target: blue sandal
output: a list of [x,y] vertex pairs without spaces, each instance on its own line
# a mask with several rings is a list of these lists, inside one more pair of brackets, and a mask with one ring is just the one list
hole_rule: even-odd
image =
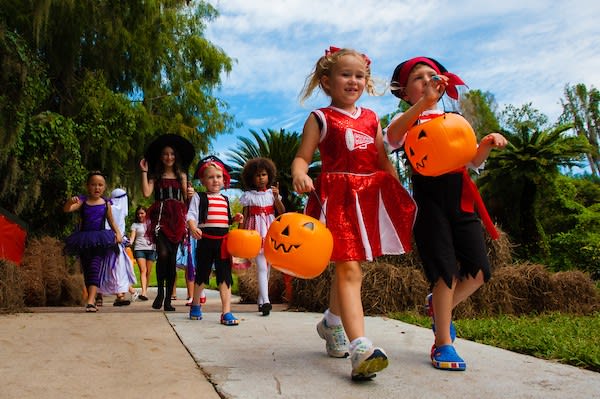
[[199,305],[191,305],[189,315],[190,320],[202,320],[202,315],[201,306]]
[[435,348],[432,353],[432,364],[434,368],[445,370],[458,371],[462,371],[466,370],[466,363],[457,353],[455,349],[452,345],[444,345]]
[[221,315],[221,324],[228,326],[235,326],[239,325],[239,320],[230,312],[226,313]]

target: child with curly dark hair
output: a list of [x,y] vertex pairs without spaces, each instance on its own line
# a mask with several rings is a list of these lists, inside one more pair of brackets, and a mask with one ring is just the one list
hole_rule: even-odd
[[[285,209],[279,193],[279,186],[275,183],[277,168],[273,161],[267,158],[255,158],[248,161],[243,168],[241,178],[245,191],[239,200],[243,206],[244,228],[256,230],[264,240],[269,227],[277,215],[284,213]],[[258,295],[257,299],[258,310],[264,316],[268,316],[272,308],[268,293],[268,283],[270,271],[270,267],[264,255],[264,242],[263,247],[255,259],[257,267]]]

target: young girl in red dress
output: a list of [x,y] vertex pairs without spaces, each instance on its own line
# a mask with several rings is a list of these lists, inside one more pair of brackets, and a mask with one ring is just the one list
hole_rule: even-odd
[[[384,254],[401,254],[410,250],[412,229],[416,208],[414,201],[399,182],[397,175],[384,149],[382,133],[377,115],[373,111],[356,105],[364,90],[374,94],[369,58],[355,50],[331,48],[317,62],[314,70],[308,78],[301,99],[307,99],[318,86],[331,98],[330,106],[312,111],[304,125],[301,145],[292,166],[293,186],[298,193],[310,193],[306,213],[326,223],[334,238],[334,246],[331,259],[335,264],[335,274],[331,286],[329,308],[317,326],[318,335],[325,340],[328,354],[333,357],[351,357],[352,365],[351,377],[355,380],[371,379],[379,371],[388,366],[388,359],[383,349],[377,347],[365,336],[364,317],[361,296],[362,270],[359,262],[371,260]],[[308,168],[318,147],[322,163],[322,171],[316,183],[308,176]]]

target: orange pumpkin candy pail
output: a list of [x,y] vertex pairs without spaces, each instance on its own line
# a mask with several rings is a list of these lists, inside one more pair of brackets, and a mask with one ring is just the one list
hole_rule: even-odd
[[264,248],[264,253],[267,260],[275,268],[284,273],[298,278],[309,279],[319,276],[326,268],[329,263],[333,247],[333,236],[327,227],[318,220],[307,215],[294,212],[289,212],[281,215],[272,222],[265,237]]
[[438,176],[463,167],[474,158],[477,150],[477,140],[474,130],[466,119],[458,114],[446,113],[440,116],[415,126],[408,130],[404,147],[407,156],[414,170],[421,175],[430,176]]
[[262,243],[262,238],[256,230],[244,229],[236,229],[229,232],[227,238],[227,249],[230,254],[236,257],[241,258],[250,259],[256,257],[260,251]]

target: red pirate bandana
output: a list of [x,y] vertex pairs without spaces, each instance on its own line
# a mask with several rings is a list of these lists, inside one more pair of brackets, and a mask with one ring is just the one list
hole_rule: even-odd
[[401,88],[406,87],[408,77],[414,66],[420,63],[427,65],[436,71],[437,74],[446,76],[449,80],[446,89],[448,96],[456,100],[457,100],[459,96],[456,86],[463,85],[467,85],[457,75],[447,71],[446,68],[437,61],[431,58],[425,57],[416,57],[399,64],[394,70],[392,78],[392,84],[393,88],[391,91],[396,97],[401,98]]
[[227,166],[218,158],[215,156],[211,155],[202,159],[199,163],[193,178],[199,179],[203,176],[205,169],[210,166],[216,166],[222,170],[223,174],[224,188],[226,189],[230,187],[230,177],[229,172],[231,168]]

